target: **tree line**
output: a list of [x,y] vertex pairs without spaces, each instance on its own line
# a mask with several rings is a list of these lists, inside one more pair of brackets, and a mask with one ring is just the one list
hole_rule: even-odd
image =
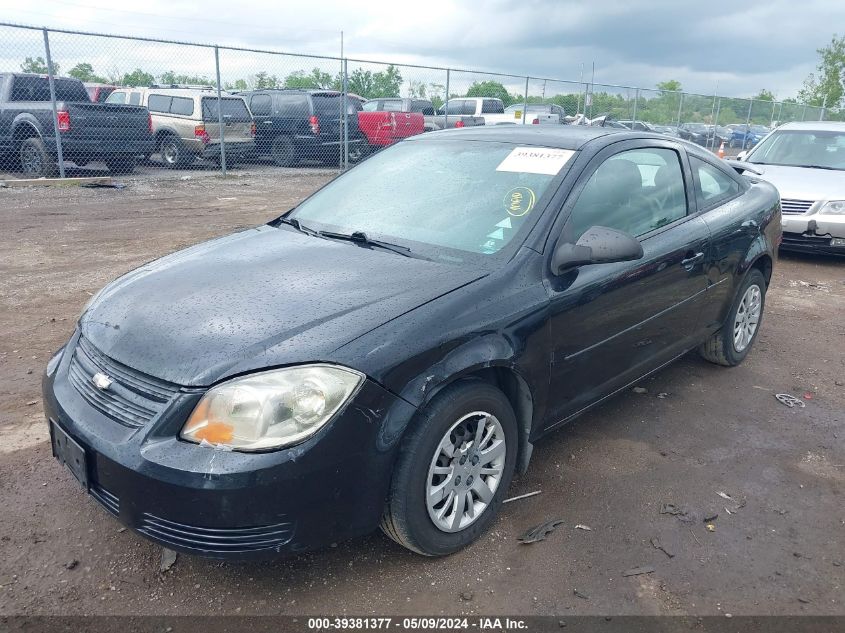
[[[633,119],[663,124],[681,121],[727,124],[750,121],[764,125],[774,120],[786,121],[805,117],[805,107],[826,107],[825,119],[845,119],[845,36],[834,35],[828,45],[818,49],[819,59],[817,70],[806,78],[796,98],[785,98],[775,105],[776,96],[770,91],[762,88],[752,99],[722,98],[715,102],[712,97],[682,93],[681,82],[670,80],[658,83],[654,92],[634,91],[629,95],[586,89],[587,94],[528,95],[527,103],[552,103],[562,106],[567,113],[586,112],[595,115],[609,113],[618,119]],[[156,75],[138,68],[130,72],[113,71],[105,74],[96,73],[91,63],[82,62],[68,70],[67,75],[84,81],[134,87],[154,84],[195,84],[216,87],[216,82],[204,75],[192,75],[169,71]],[[342,73],[332,74],[315,67],[311,72],[298,70],[282,77],[263,71],[225,84],[223,88],[229,91],[275,88],[292,89],[320,89],[343,90]],[[347,76],[347,90],[368,99],[399,96],[405,80],[397,66],[389,65],[382,71],[356,69]],[[501,99],[506,106],[526,101],[524,94],[512,94],[500,81],[474,81],[464,94],[450,92],[447,98],[464,97],[491,97]],[[434,82],[409,81],[405,96],[431,100],[438,109],[447,97],[444,84]],[[22,72],[47,73],[47,65],[42,57],[27,57],[21,65]],[[61,74],[60,66],[54,63],[54,72]]]

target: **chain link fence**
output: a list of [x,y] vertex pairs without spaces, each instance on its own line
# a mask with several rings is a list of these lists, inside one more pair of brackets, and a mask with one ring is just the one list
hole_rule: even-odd
[[791,121],[824,120],[826,109],[788,101],[776,102],[555,79],[311,55],[24,26],[0,23],[0,171],[29,177],[91,175],[104,168],[113,173],[130,173],[140,166],[146,170],[185,169],[228,172],[246,163],[281,166],[320,165],[343,169],[402,138],[432,130],[483,124],[564,124],[596,122],[684,138],[713,149],[750,147],[773,127]]

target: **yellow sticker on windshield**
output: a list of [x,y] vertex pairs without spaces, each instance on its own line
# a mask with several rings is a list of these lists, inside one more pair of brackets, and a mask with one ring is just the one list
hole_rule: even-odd
[[503,200],[505,209],[511,216],[518,217],[525,215],[532,209],[536,201],[536,196],[533,190],[527,187],[516,187],[507,192]]

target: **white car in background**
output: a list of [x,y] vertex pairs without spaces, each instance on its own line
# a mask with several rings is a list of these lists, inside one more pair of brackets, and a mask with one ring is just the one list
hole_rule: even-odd
[[564,124],[565,111],[562,107],[556,104],[535,104],[529,103],[526,108],[525,104],[521,103],[509,105],[504,112],[511,117],[512,122],[519,124],[524,124],[545,125],[550,124],[559,125]]
[[497,98],[481,97],[462,97],[449,99],[439,111],[448,115],[457,115],[481,117],[486,125],[511,124],[517,123],[513,114],[506,114],[503,101]]
[[754,165],[761,178],[775,185],[781,194],[783,231],[782,249],[818,253],[845,255],[845,122],[796,122],[785,124],[768,134],[751,151],[739,153],[738,158]]

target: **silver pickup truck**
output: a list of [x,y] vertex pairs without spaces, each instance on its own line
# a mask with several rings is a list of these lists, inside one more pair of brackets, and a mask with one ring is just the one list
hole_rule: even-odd
[[369,100],[363,104],[363,111],[415,112],[424,114],[424,131],[434,131],[449,128],[485,125],[483,117],[468,116],[451,114],[447,116],[443,114],[437,114],[432,102],[424,99],[402,98],[378,98]]

